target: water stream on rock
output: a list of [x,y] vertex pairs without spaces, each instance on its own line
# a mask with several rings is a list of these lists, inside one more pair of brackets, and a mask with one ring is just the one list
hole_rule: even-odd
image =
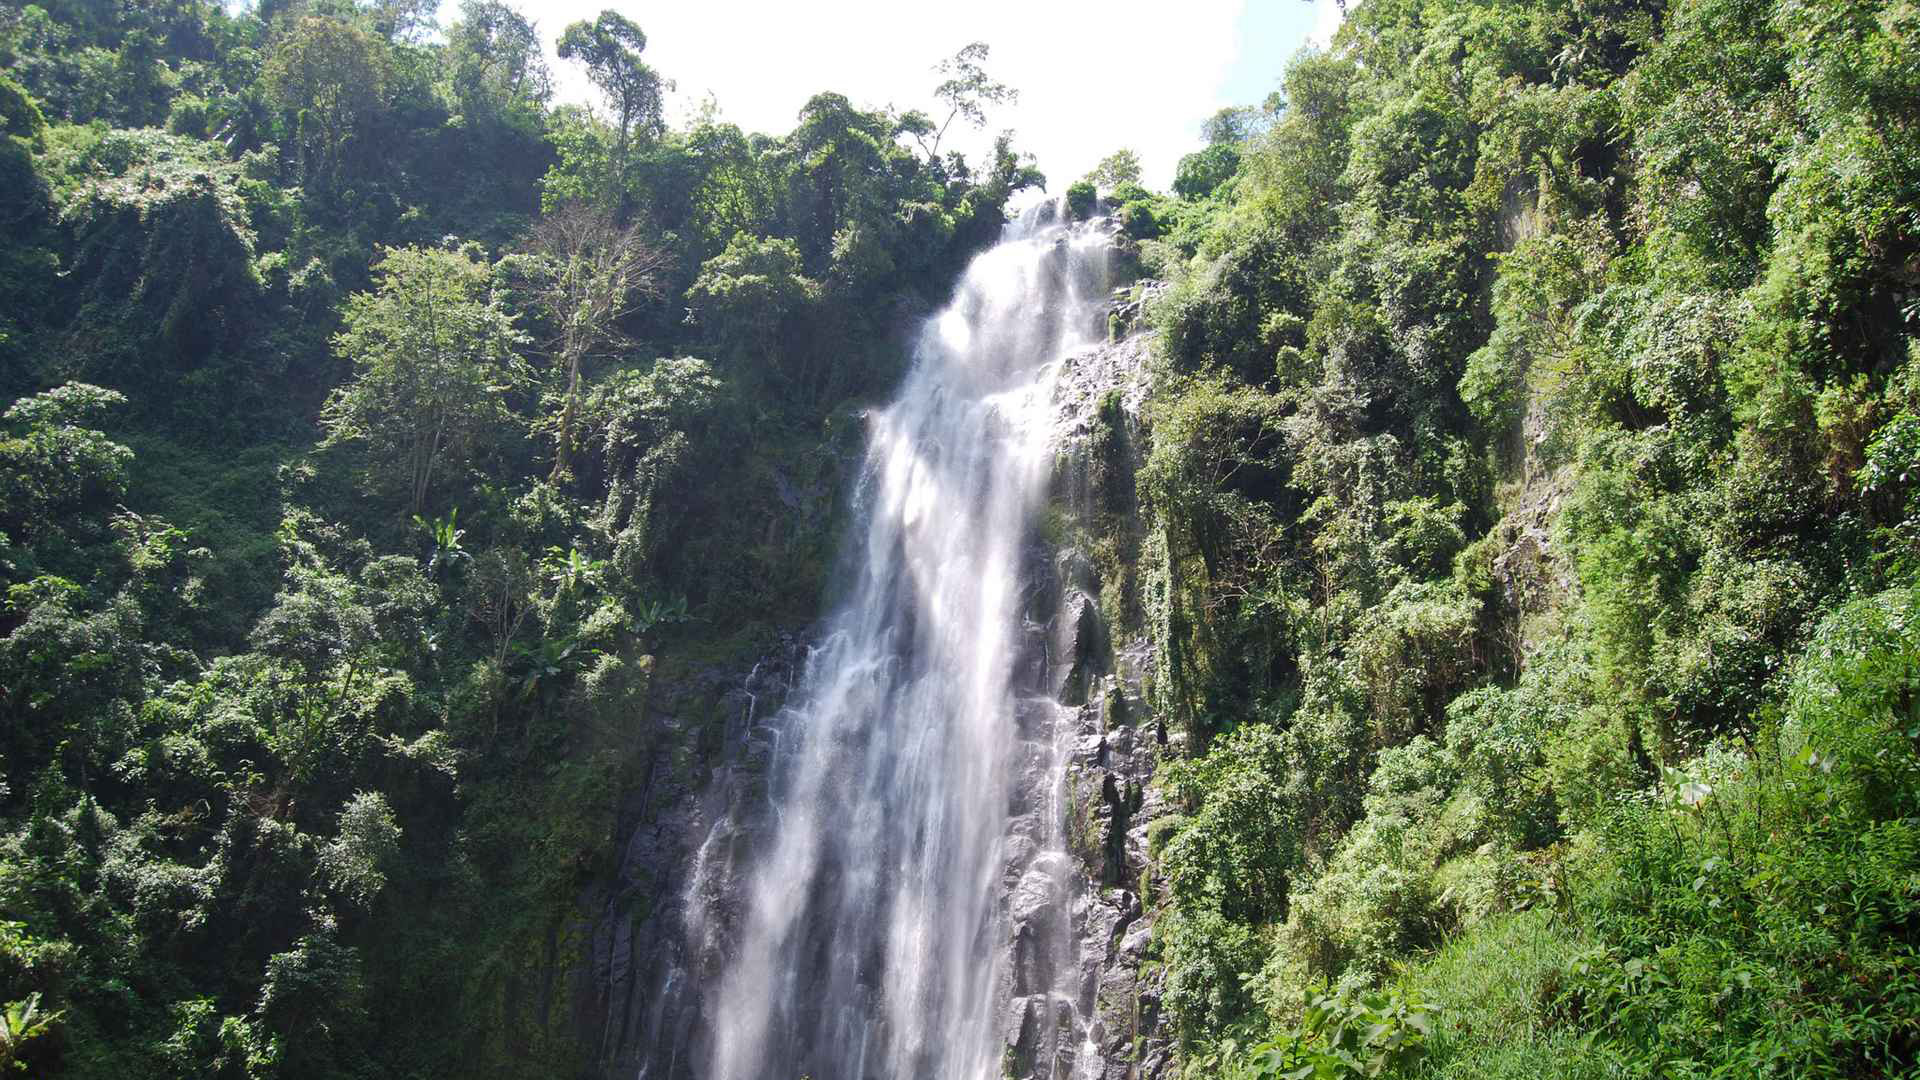
[[746,847],[725,929],[725,961],[705,994],[707,1080],[811,1077],[815,1080],[986,1080],[1002,1075],[1010,997],[1017,991],[1008,892],[1059,881],[1058,829],[1030,819],[1059,817],[1058,808],[1025,806],[1017,713],[1036,706],[1015,668],[1030,636],[1020,617],[1022,562],[1051,469],[1052,384],[1061,358],[1104,337],[1108,239],[1100,225],[1063,225],[1058,205],[1044,203],[1008,226],[1002,242],[974,259],[948,308],[924,326],[912,370],[895,402],[875,414],[854,513],[852,580],[783,713],[768,725],[777,734],[765,783],[766,827]]

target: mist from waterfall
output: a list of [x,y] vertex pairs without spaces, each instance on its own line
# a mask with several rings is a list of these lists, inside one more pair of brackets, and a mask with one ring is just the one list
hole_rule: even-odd
[[706,992],[707,1080],[926,1078],[985,1080],[1001,1075],[1009,929],[1005,906],[1006,840],[1014,800],[1015,659],[1021,648],[1020,565],[1050,473],[1053,378],[1062,358],[1104,337],[1108,239],[1102,227],[1064,224],[1057,203],[1032,208],[968,268],[948,309],[924,324],[911,371],[894,403],[870,415],[870,440],[855,503],[850,582],[785,711],[769,725],[778,734],[766,786],[770,828],[749,846],[723,969]]

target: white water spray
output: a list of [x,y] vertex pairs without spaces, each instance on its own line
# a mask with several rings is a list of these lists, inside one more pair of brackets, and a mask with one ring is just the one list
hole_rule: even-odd
[[968,269],[949,308],[924,327],[912,370],[896,401],[875,415],[858,499],[855,577],[784,714],[770,778],[771,829],[751,851],[728,957],[707,998],[708,1080],[812,1077],[817,1080],[990,1080],[1001,1075],[1008,933],[1002,885],[1014,783],[1014,662],[1022,647],[1018,600],[1023,550],[1050,471],[1053,378],[1062,358],[1102,337],[1108,242],[1103,229],[1059,224],[1057,207],[1048,203],[1029,212]]

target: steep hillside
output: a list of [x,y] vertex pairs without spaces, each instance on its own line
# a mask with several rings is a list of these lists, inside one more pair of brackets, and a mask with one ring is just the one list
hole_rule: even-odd
[[1182,198],[1113,189],[1146,267],[1172,284],[1149,309],[1160,340],[1140,498],[1150,524],[1142,572],[1158,656],[1155,704],[1179,721],[1188,755],[1159,778],[1179,814],[1154,833],[1168,999],[1194,1075],[1661,1075],[1902,1076],[1916,1066],[1916,848],[1912,484],[1920,307],[1920,11],[1902,3],[1356,4],[1329,51],[1302,54],[1265,110],[1223,115],[1217,145],[1182,164]]

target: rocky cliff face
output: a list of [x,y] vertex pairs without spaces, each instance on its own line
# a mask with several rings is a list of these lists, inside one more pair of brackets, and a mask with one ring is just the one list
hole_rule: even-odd
[[654,749],[622,806],[621,831],[625,838],[614,877],[591,887],[581,898],[583,954],[574,973],[575,1026],[594,1076],[692,1077],[692,1051],[701,1032],[699,986],[712,961],[704,927],[727,920],[727,897],[708,865],[726,858],[732,838],[715,828],[764,775],[773,747],[767,720],[777,714],[805,659],[804,633],[785,636],[745,673],[712,667],[655,683],[644,722],[652,729]]
[[[1150,779],[1165,747],[1165,727],[1148,707],[1142,681],[1152,666],[1131,574],[1140,528],[1132,496],[1146,386],[1146,339],[1135,334],[1069,358],[1056,381],[1057,457],[1050,507],[1025,550],[1016,756],[1021,766],[1009,808],[1001,902],[1006,926],[1000,994],[1005,1005],[1003,1074],[1016,1080],[1069,1077],[1140,1080],[1171,1075],[1171,1046],[1161,1021],[1159,977],[1148,966],[1152,905],[1146,827],[1160,810]],[[782,736],[781,706],[805,663],[806,633],[784,639],[747,672],[702,671],[656,684],[646,720],[657,748],[622,811],[625,842],[617,873],[582,896],[582,953],[574,974],[575,1025],[595,1075],[698,1080],[708,1042],[708,995],[738,932],[744,856],[770,826],[767,773]],[[1131,315],[1123,297],[1115,302],[1119,326]]]
[[[1070,860],[1058,867],[1039,856],[1008,895],[1016,982],[1009,995],[1007,1074],[1014,1077],[1096,1077],[1102,1080],[1142,1080],[1171,1074],[1171,1046],[1160,1017],[1160,978],[1147,966],[1153,901],[1146,837],[1148,824],[1162,809],[1150,781],[1167,743],[1165,727],[1148,705],[1143,682],[1153,665],[1139,612],[1135,571],[1141,528],[1132,491],[1143,448],[1140,414],[1147,393],[1147,338],[1133,335],[1070,358],[1056,381],[1058,459],[1052,495],[1053,519],[1030,560],[1039,579],[1030,609],[1037,632],[1046,635],[1047,690],[1055,703],[1056,809]],[[1016,981],[1049,923],[1055,923],[1067,977],[1047,992]],[[1138,306],[1116,298],[1116,325],[1124,325]],[[1054,887],[1046,895],[1034,886],[1043,873]]]

